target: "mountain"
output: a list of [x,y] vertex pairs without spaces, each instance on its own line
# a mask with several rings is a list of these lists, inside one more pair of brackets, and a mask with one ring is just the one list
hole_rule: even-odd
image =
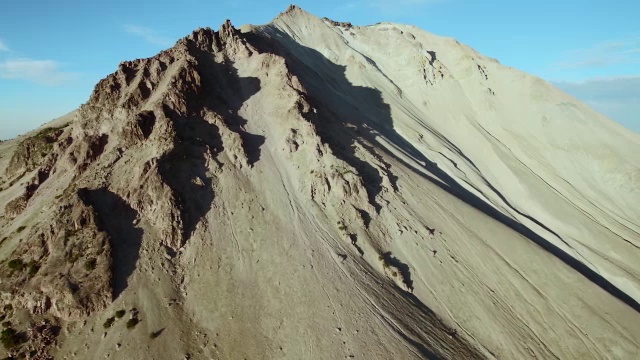
[[0,301],[4,330],[0,338],[9,354],[31,358],[203,359],[634,359],[640,351],[640,138],[542,80],[503,65],[450,38],[438,37],[411,26],[385,23],[361,27],[316,17],[293,5],[267,25],[236,28],[228,21],[217,31],[201,28],[152,58],[124,62],[96,86],[87,103],[69,115],[15,140],[0,143]]

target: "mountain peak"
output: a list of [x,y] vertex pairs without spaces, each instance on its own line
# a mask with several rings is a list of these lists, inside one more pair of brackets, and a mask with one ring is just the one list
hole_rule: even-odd
[[219,30],[220,33],[229,34],[229,35],[233,34],[236,30],[231,21],[232,20],[226,19],[224,23],[221,26]]
[[283,13],[286,14],[290,14],[295,12],[304,11],[302,8],[297,5],[293,4],[290,4],[287,8]]
[[316,16],[306,11],[297,5],[293,4],[288,6],[286,10],[280,13],[275,19],[290,17],[311,16],[315,17]]
[[631,271],[640,261],[640,185],[640,144],[588,108],[539,79],[498,64],[447,39],[431,35],[415,27],[386,23],[364,27],[318,18],[293,4],[272,23],[237,30],[228,19],[216,30],[201,27],[153,57],[123,62],[114,73],[99,82],[72,122],[66,120],[0,146],[0,286],[4,344],[15,345],[0,357],[209,359],[214,358],[364,358],[523,359],[558,358],[635,358],[640,342],[640,279]]

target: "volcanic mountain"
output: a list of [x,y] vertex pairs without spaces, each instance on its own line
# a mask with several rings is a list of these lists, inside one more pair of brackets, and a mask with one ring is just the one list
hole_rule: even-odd
[[201,28],[152,58],[125,62],[96,86],[88,101],[73,113],[16,139],[0,143],[0,304],[4,330],[0,337],[8,355],[37,359],[426,359],[637,359],[640,347],[640,138],[542,80],[503,65],[450,38],[438,37],[411,26],[383,23],[363,27],[316,17],[293,5],[267,25],[235,27],[228,21],[217,31]]

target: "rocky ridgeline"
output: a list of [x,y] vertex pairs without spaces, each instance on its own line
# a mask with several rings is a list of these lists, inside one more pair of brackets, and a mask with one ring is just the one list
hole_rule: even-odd
[[[331,207],[342,217],[353,218],[362,225],[380,206],[367,184],[366,174],[355,168],[339,149],[350,144],[339,145],[322,127],[325,120],[314,106],[303,84],[287,66],[286,55],[267,40],[242,34],[227,20],[217,32],[207,28],[199,29],[177,42],[175,46],[151,58],[122,62],[116,71],[97,84],[88,102],[81,107],[74,121],[65,128],[48,129],[22,142],[11,160],[7,175],[15,179],[30,178],[22,193],[4,207],[4,216],[26,225],[9,237],[24,236],[8,261],[1,268],[3,305],[27,311],[32,321],[59,323],[79,320],[104,310],[123,289],[122,273],[127,276],[134,270],[121,262],[118,253],[143,240],[144,232],[134,224],[145,222],[155,230],[154,242],[175,252],[189,240],[214,201],[217,176],[223,176],[227,164],[239,169],[251,169],[258,160],[263,137],[246,131],[238,112],[244,101],[261,87],[255,79],[239,77],[233,65],[236,60],[260,56],[266,68],[276,69],[281,77],[283,95],[292,97],[291,108],[283,110],[294,114],[295,122],[280,140],[284,151],[291,159],[304,157],[311,161],[300,177],[308,196],[324,208]],[[31,334],[25,346],[16,345],[12,354],[24,353],[37,342],[44,348],[56,343],[46,331],[46,340]],[[50,209],[49,216],[34,219],[27,216],[29,208],[44,205]],[[383,174],[385,164],[378,164]]]

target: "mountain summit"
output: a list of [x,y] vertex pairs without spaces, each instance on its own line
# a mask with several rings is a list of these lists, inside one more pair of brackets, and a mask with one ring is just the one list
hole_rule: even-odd
[[68,116],[14,140],[0,143],[0,303],[4,328],[1,339],[8,355],[31,358],[198,359],[588,359],[633,359],[640,350],[640,138],[542,80],[503,65],[451,39],[435,36],[415,27],[389,23],[361,26],[316,17],[293,5],[267,25],[234,27],[228,20],[217,31],[202,27],[154,57],[125,62],[96,86],[87,103]]

